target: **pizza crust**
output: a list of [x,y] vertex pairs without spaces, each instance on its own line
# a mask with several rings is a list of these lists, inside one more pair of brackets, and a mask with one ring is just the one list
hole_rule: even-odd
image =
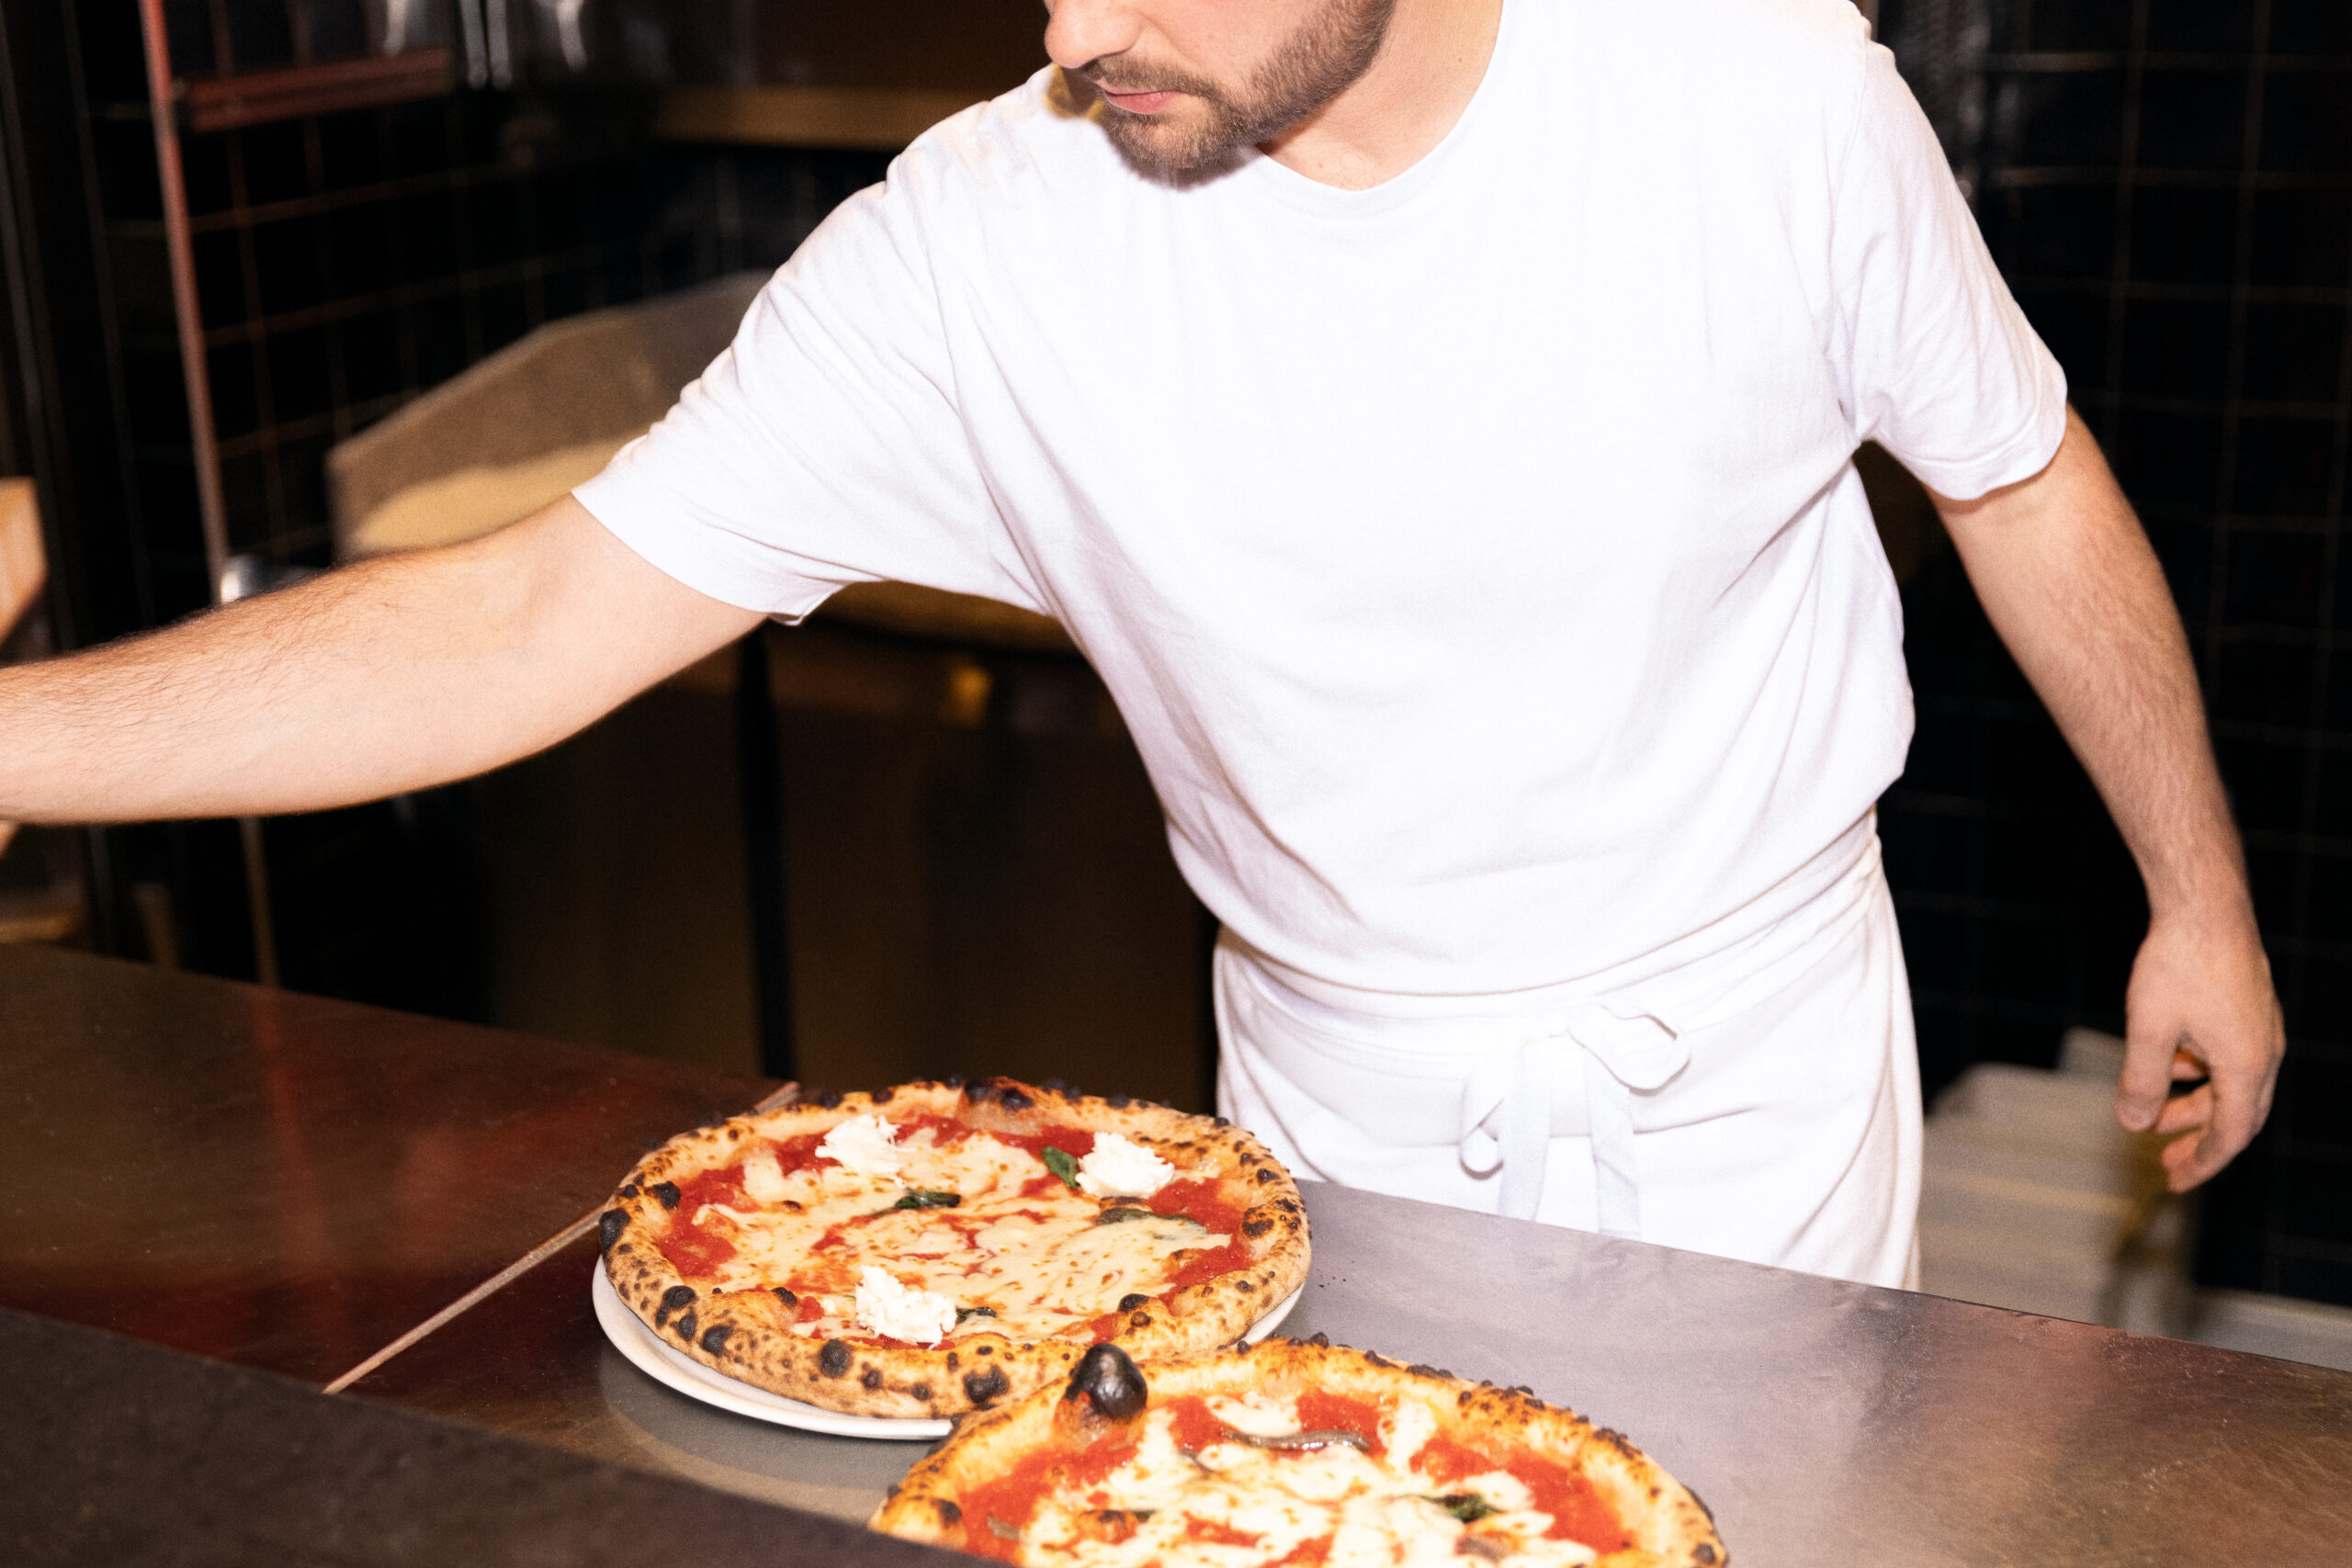
[[1204,1351],[1232,1341],[1305,1281],[1309,1254],[1308,1227],[1295,1181],[1251,1134],[1228,1123],[1152,1103],[1084,1095],[997,1077],[964,1084],[924,1082],[824,1099],[735,1118],[682,1134],[649,1155],[625,1179],[602,1220],[605,1268],[616,1292],[664,1342],[728,1376],[833,1412],[890,1417],[941,1417],[997,1406],[1064,1376],[1090,1347],[1071,1338],[1024,1342],[1001,1335],[966,1336],[930,1349],[822,1339],[791,1333],[793,1314],[768,1290],[707,1292],[686,1282],[654,1243],[668,1233],[678,1183],[737,1161],[747,1138],[789,1139],[824,1132],[857,1116],[944,1115],[978,1129],[1031,1135],[1056,1127],[1117,1133],[1144,1145],[1194,1177],[1212,1177],[1248,1205],[1237,1236],[1250,1258],[1246,1268],[1155,1298],[1124,1314],[1113,1340],[1136,1359]]
[[[1430,1367],[1401,1365],[1373,1353],[1329,1345],[1318,1337],[1310,1342],[1275,1338],[1189,1359],[1140,1364],[1152,1407],[1175,1398],[1320,1390],[1389,1405],[1402,1399],[1418,1400],[1435,1411],[1439,1430],[1489,1451],[1514,1450],[1555,1460],[1582,1473],[1611,1506],[1631,1544],[1598,1558],[1598,1568],[1726,1568],[1730,1558],[1702,1503],[1623,1437],[1520,1391],[1468,1382]],[[1011,1473],[1023,1460],[1068,1438],[1069,1426],[1107,1430],[1114,1424],[1058,1386],[1039,1389],[1018,1402],[964,1421],[949,1439],[911,1470],[868,1522],[877,1531],[950,1549],[962,1547],[967,1526],[961,1498],[972,1488]]]

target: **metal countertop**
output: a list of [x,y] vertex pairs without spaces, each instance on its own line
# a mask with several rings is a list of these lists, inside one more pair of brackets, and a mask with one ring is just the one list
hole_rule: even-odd
[[[2352,1375],[1309,1184],[1315,1260],[1304,1301],[1285,1327],[1535,1391],[1625,1432],[1702,1495],[1739,1564],[2337,1563],[2352,1554]],[[0,1303],[324,1384],[597,1204],[648,1141],[762,1097],[764,1081],[51,951],[0,948],[0,1134],[25,1173],[0,1199]],[[704,1407],[648,1379],[605,1344],[588,1303],[593,1245],[584,1239],[530,1269],[355,1384],[355,1396],[839,1518],[862,1519],[922,1447],[799,1434]],[[373,1415],[340,1396],[310,1395],[358,1428]],[[797,1539],[835,1559],[841,1544],[811,1521]]]
[[[1315,1236],[1311,1280],[1283,1334],[1312,1334],[1534,1392],[1622,1430],[1701,1495],[1743,1568],[1819,1563],[1983,1564],[2342,1563],[2352,1534],[2352,1374],[1810,1276],[1315,1184],[1304,1185]],[[356,1385],[354,1393],[487,1424],[577,1452],[843,1518],[863,1520],[925,1445],[820,1438],[702,1406],[644,1376],[604,1342],[588,1306],[594,1245],[584,1240]]]

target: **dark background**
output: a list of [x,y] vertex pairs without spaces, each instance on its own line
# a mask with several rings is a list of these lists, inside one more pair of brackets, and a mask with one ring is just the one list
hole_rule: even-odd
[[[1881,20],[1973,195],[1990,245],[2149,525],[2196,647],[2293,1042],[2270,1127],[2207,1201],[2200,1279],[2352,1304],[2352,1139],[2338,1121],[2352,1077],[2352,674],[2331,668],[2347,615],[2339,545],[2352,424],[2352,4],[2324,0],[1884,0]],[[811,6],[592,3],[590,68],[573,71],[515,5],[523,57],[514,85],[184,139],[233,547],[287,568],[326,565],[325,448],[545,321],[782,260],[836,200],[881,174],[877,152],[661,144],[647,134],[650,90],[670,80],[1002,88],[1038,58],[1029,5]],[[63,644],[85,647],[200,608],[207,593],[135,12],[130,0],[25,0],[2,11],[9,305],[0,461],[40,479],[58,574],[51,617]],[[1931,549],[1905,591],[1919,736],[1881,818],[1911,969],[1929,1093],[1977,1059],[2047,1064],[2070,1023],[2114,1029],[2144,908],[2129,861],[2076,764],[1988,629],[1949,549]],[[495,783],[267,825],[283,970],[288,986],[456,1016],[492,1017],[500,982],[484,933],[485,801]],[[235,828],[198,823],[86,834],[96,945],[141,953],[129,887],[168,888],[185,961],[217,974],[252,973]],[[180,73],[193,77],[366,50],[369,25],[358,0],[169,0]],[[951,735],[939,753],[965,783],[911,808],[985,838],[1013,761]],[[1077,712],[1087,701],[1049,661],[1000,676]],[[1131,770],[1096,757],[1127,816],[1148,807]],[[876,756],[913,757],[904,724]]]

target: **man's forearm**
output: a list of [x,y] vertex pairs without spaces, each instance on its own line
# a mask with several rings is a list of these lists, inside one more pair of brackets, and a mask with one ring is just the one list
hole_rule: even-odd
[[569,500],[495,536],[447,549],[367,563],[136,639],[47,663],[0,671],[0,820],[94,821],[322,809],[469,775],[535,751],[574,731],[637,691],[747,628],[756,617],[692,592],[641,561]]
[[[2266,1118],[2283,1043],[2279,1014],[2247,888],[2243,854],[2208,739],[2200,694],[2183,630],[2153,549],[2086,429],[2070,412],[2066,440],[2041,475],[1972,502],[1937,502],[1990,619],[2055,719],[2109,809],[2144,878],[2152,918],[2126,993],[2128,1059],[2118,1094],[2118,1116],[2129,1127],[2189,1134],[2166,1146],[2164,1159],[2176,1190],[2207,1179],[2246,1145]],[[2172,1080],[2199,1076],[2211,1081],[2183,1097],[2167,1098]]]
[[2050,467],[2035,479],[1973,502],[1937,501],[1988,616],[2090,774],[2141,870],[2153,910],[2158,916],[2244,902],[2245,884],[2239,841],[2211,754],[2196,673],[2180,620],[2144,532],[2111,477],[2087,430],[2070,412],[2068,435]]

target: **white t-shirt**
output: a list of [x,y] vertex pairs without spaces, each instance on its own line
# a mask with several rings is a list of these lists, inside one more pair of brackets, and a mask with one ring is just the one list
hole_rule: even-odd
[[1263,955],[1339,987],[1431,995],[1545,987],[1623,964],[1753,908],[1854,826],[1901,769],[1912,724],[1897,598],[1849,455],[1875,437],[1939,492],[1965,498],[2040,471],[2063,434],[2064,379],[2001,284],[1914,100],[1847,0],[1510,0],[1487,78],[1449,137],[1409,171],[1370,191],[1331,189],[1257,155],[1222,177],[1178,186],[1138,176],[1046,73],[933,129],[827,220],[758,299],[735,342],[662,423],[578,497],[650,561],[711,596],[791,618],[843,584],[887,578],[989,596],[1046,612],[1069,627],[1118,701],[1158,788],[1181,869],[1216,915]]

